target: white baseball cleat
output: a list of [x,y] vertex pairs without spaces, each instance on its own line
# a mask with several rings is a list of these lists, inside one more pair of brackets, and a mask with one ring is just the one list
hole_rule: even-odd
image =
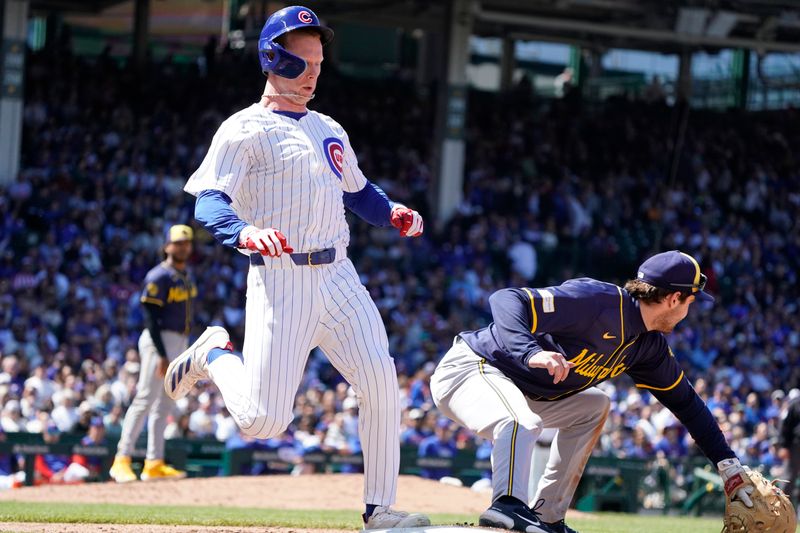
[[167,396],[174,400],[185,397],[198,381],[202,379],[208,379],[207,364],[208,352],[214,348],[225,348],[229,343],[229,334],[223,327],[213,326],[208,328],[190,347],[171,362],[166,372],[164,380],[164,388]]
[[365,523],[364,530],[380,529],[401,528],[429,526],[431,523],[428,517],[419,513],[410,513],[394,510],[387,506],[377,506],[370,517]]

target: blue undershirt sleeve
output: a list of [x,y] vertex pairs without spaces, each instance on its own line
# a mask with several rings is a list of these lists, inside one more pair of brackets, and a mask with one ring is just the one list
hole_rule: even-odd
[[351,211],[370,224],[375,226],[384,227],[391,225],[390,216],[395,203],[391,201],[383,190],[377,185],[369,181],[366,184],[360,191],[353,193],[343,192],[343,201],[345,206]]
[[230,247],[237,248],[239,244],[239,234],[248,224],[239,218],[231,206],[232,200],[228,195],[219,190],[209,189],[201,192],[197,197],[195,208],[195,219],[222,244]]

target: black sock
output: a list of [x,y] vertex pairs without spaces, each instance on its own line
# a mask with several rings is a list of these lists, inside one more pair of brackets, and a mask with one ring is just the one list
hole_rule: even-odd
[[514,505],[521,505],[525,506],[526,504],[517,498],[507,495],[503,495],[495,501],[503,504]]
[[365,520],[368,520],[375,510],[377,506],[377,505],[370,504],[366,504]]

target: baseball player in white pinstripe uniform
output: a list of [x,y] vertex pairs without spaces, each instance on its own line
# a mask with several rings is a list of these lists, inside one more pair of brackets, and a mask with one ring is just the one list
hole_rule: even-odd
[[366,511],[363,518],[367,529],[422,526],[430,524],[426,516],[393,510],[399,466],[399,397],[395,365],[388,352],[387,334],[378,311],[347,256],[349,230],[345,218],[345,206],[375,226],[397,226],[403,236],[420,236],[424,227],[419,213],[389,200],[383,192],[363,176],[345,130],[332,118],[307,109],[306,105],[313,97],[323,57],[323,45],[330,41],[334,32],[320,24],[314,12],[297,5],[275,12],[265,24],[259,46],[262,69],[269,77],[261,101],[231,116],[221,125],[200,168],[190,178],[184,190],[197,196],[195,218],[221,242],[251,255],[246,308],[246,331],[242,358],[233,353],[226,330],[211,326],[191,347],[172,362],[165,377],[165,389],[170,398],[184,397],[198,380],[210,378],[220,390],[227,407],[244,434],[262,439],[283,433],[293,419],[294,400],[310,350],[318,346],[356,391],[359,405],[359,428],[364,457]]

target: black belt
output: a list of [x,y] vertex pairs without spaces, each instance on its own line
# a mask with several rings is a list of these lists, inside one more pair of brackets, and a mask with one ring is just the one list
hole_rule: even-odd
[[[333,263],[336,256],[336,252],[335,248],[330,248],[306,253],[294,253],[288,254],[295,264],[299,266],[315,266]],[[258,254],[250,254],[250,261],[251,265],[260,266],[265,266],[264,258]]]

